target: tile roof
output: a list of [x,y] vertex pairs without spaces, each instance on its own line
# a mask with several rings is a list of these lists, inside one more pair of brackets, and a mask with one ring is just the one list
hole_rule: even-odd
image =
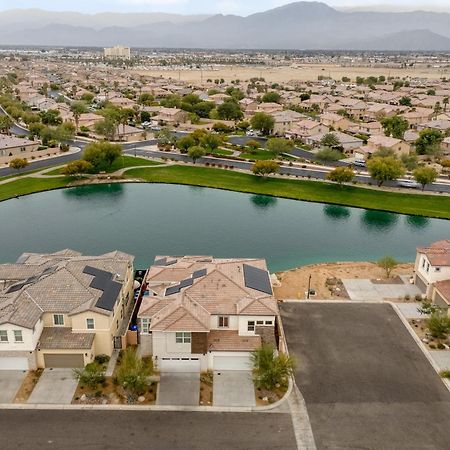
[[433,243],[428,247],[418,247],[417,251],[426,255],[428,259],[433,266],[450,266],[450,240],[442,240]]
[[32,329],[43,312],[53,312],[74,314],[90,310],[107,315],[112,312],[95,306],[103,294],[102,290],[91,287],[93,276],[83,272],[87,265],[110,273],[116,282],[123,282],[133,257],[121,252],[114,252],[94,257],[90,256],[84,256],[71,250],[65,250],[51,254],[23,254],[19,259],[20,263],[14,264],[0,265],[0,279],[9,279],[10,283],[5,284],[0,292],[0,323],[12,323]]
[[[152,318],[151,325],[151,330],[196,331],[208,331],[210,327],[210,315],[217,315],[278,315],[278,309],[276,301],[272,295],[246,286],[244,265],[255,267],[263,271],[267,271],[265,260],[251,259],[214,259],[198,257],[183,257],[178,259],[175,265],[167,267],[159,266],[150,268],[147,280],[149,287],[157,295],[145,296],[137,316]],[[186,287],[170,290],[170,295],[167,295],[166,289],[161,289],[162,285],[168,288],[178,286],[181,275],[187,280]],[[164,283],[163,279],[172,279],[173,281]],[[198,277],[193,276],[196,271],[200,271]],[[157,285],[152,287],[152,282]],[[183,269],[178,272],[179,267]]]
[[71,328],[65,327],[44,327],[39,341],[38,348],[44,350],[48,350],[53,349],[57,350],[61,349],[91,349],[95,338],[95,333],[76,333],[72,332]]
[[443,281],[439,281],[434,283],[434,285],[439,292],[447,303],[450,304],[450,280],[445,280]]
[[261,338],[259,335],[251,336],[240,336],[237,330],[211,330],[208,336],[208,351],[253,351],[257,349],[261,346]]

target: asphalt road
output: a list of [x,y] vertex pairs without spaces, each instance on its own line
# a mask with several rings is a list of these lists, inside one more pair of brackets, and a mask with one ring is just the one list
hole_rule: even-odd
[[[184,154],[165,152],[144,147],[146,146],[141,143],[132,147],[131,144],[123,150],[125,154],[140,156],[147,156],[160,158],[163,157],[173,159],[179,161],[192,161],[188,156]],[[315,168],[314,169],[289,166],[284,166],[280,168],[280,173],[300,177],[307,177],[313,180],[325,180],[328,173],[327,169]],[[203,157],[197,161],[202,164],[210,163],[225,165],[244,170],[251,170],[253,163],[246,161],[240,161],[217,157]],[[450,193],[450,184],[435,184],[426,186],[426,191],[443,192]],[[362,183],[376,185],[376,181],[372,179],[368,175],[356,174],[355,180]],[[397,182],[387,182],[384,186],[397,187]]]
[[[174,159],[178,161],[192,161],[187,155],[159,151],[147,148],[158,143],[157,138],[152,140],[142,141],[138,143],[123,143],[122,146],[125,154],[140,156],[163,157]],[[70,155],[64,155],[48,160],[31,162],[26,168],[18,172],[8,167],[0,168],[0,177],[8,176],[17,173],[25,173],[36,169],[63,164],[80,158],[82,154],[74,154]],[[280,173],[300,177],[305,177],[315,180],[325,180],[328,172],[327,170],[319,168],[306,168],[286,166],[280,168]],[[253,163],[246,161],[231,161],[225,158],[207,157],[199,158],[199,163],[221,164],[244,170],[251,170]],[[450,193],[450,184],[441,184],[435,183],[426,186],[425,191]],[[291,153],[313,161],[315,157],[312,153],[296,148]],[[354,180],[362,183],[376,185],[376,181],[365,175],[361,174],[357,174]],[[243,145],[251,138],[236,136],[230,138],[229,141],[238,145]],[[83,150],[87,144],[85,141],[73,140],[69,144],[79,147]],[[396,181],[384,183],[388,187],[397,187]],[[187,132],[178,132],[173,133],[178,137],[188,134]],[[263,138],[257,138],[262,142],[267,139]],[[348,165],[339,162],[335,165]]]
[[77,450],[81,449],[98,450],[140,449],[151,450],[230,450],[260,450],[264,449],[279,450],[297,450],[290,414],[240,413],[213,413],[138,411],[96,411],[8,410],[0,412],[0,441],[2,450],[33,449]]
[[318,449],[346,450],[351,449],[377,450],[386,449],[442,450],[450,448],[450,435],[448,431],[448,418],[450,414],[450,394],[390,305],[299,303],[282,303],[281,313],[289,350],[297,359],[299,363],[295,373],[296,382],[305,399],[314,435]]

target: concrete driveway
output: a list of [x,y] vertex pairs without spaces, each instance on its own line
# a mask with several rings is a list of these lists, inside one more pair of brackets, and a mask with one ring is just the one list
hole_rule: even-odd
[[5,403],[12,403],[27,374],[27,371],[5,370],[0,370],[0,404]]
[[198,372],[194,373],[175,373],[163,372],[161,374],[156,404],[161,405],[190,406],[199,406],[200,386],[200,375]]
[[414,299],[415,296],[421,294],[420,290],[416,286],[411,284],[407,281],[402,284],[382,284],[374,283],[368,279],[343,279],[342,281],[351,300],[359,302],[376,302],[386,300],[396,301],[397,300],[402,299],[407,295]]
[[369,450],[392,449],[437,450],[450,448],[450,434],[446,432],[450,413],[450,394],[392,307],[387,304],[368,304],[340,303],[332,304],[290,303],[281,304],[281,314],[289,351],[299,361],[294,378],[305,399],[314,435],[318,449],[362,449]]
[[235,407],[240,406],[256,406],[254,386],[252,378],[252,373],[249,371],[221,371],[219,372],[214,372],[213,405],[216,406],[231,406]]
[[70,404],[76,389],[78,382],[73,376],[73,372],[72,369],[54,368],[56,369],[45,369],[29,398],[27,403],[38,404]]

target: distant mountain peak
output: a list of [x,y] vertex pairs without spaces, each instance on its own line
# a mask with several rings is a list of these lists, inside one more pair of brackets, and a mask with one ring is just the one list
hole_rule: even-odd
[[[160,13],[108,13],[88,14],[68,12],[50,12],[38,9],[18,9],[0,12],[0,45],[14,45],[102,47],[120,43],[134,47],[196,48],[330,50],[385,50],[418,51],[429,50],[450,51],[450,14],[427,12],[384,12],[358,11],[350,12],[335,9],[322,2],[298,1],[244,17],[234,15],[188,16]],[[83,33],[78,32],[79,27],[83,27]]]

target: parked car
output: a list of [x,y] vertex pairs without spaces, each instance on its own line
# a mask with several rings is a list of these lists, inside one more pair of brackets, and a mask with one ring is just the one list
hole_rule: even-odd
[[353,162],[353,165],[357,167],[361,167],[365,168],[366,167],[366,163],[365,160],[360,160],[358,159]]
[[396,184],[400,187],[418,189],[416,188],[421,188],[421,187],[420,183],[419,183],[414,180],[409,179],[407,180],[399,180]]

